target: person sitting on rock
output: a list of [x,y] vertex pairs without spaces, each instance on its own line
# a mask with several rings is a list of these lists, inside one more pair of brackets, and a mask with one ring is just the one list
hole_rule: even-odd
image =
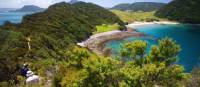
[[24,63],[26,64],[23,64],[23,66],[21,70],[21,75],[25,77],[26,77],[27,72],[31,70],[28,68],[28,64]]

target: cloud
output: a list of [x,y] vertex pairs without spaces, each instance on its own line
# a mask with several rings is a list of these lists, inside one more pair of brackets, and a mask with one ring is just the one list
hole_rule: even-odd
[[52,2],[55,0],[21,0],[21,5],[35,5],[45,8],[54,3]]

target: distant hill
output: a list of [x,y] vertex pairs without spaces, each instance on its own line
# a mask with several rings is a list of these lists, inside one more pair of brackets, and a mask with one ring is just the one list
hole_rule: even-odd
[[156,12],[156,16],[164,18],[167,18],[171,20],[174,20],[182,22],[191,23],[200,23],[200,0],[174,0],[167,5],[163,7],[159,10]]
[[15,12],[40,12],[46,10],[43,8],[41,8],[37,6],[33,5],[25,5],[25,6],[19,9],[12,11]]
[[150,2],[138,2],[131,4],[125,3],[117,5],[110,9],[121,10],[125,10],[140,11],[144,11],[145,12],[158,10],[160,8],[166,4],[164,3]]
[[77,0],[72,0],[67,3],[74,4],[76,3],[80,1]]
[[0,12],[8,12],[12,10],[16,10],[16,8],[0,8]]

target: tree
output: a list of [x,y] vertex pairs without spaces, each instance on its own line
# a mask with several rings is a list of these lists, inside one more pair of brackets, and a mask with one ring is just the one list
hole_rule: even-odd
[[165,38],[161,40],[159,40],[159,42],[158,46],[152,46],[151,49],[149,56],[150,57],[152,62],[165,62],[167,66],[168,65],[169,65],[175,62],[176,62],[178,54],[181,50],[179,45],[176,44],[176,42],[169,38]]
[[137,41],[126,43],[123,45],[122,46],[120,54],[122,58],[122,59],[129,58],[135,61],[136,61],[140,66],[143,61],[144,56],[146,51],[147,45],[148,44],[144,41],[139,40]]

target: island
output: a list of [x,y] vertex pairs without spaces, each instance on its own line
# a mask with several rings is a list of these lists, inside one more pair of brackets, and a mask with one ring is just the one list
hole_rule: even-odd
[[37,6],[33,5],[26,5],[21,8],[16,10],[12,10],[11,12],[41,12],[45,10],[44,8],[41,8]]

